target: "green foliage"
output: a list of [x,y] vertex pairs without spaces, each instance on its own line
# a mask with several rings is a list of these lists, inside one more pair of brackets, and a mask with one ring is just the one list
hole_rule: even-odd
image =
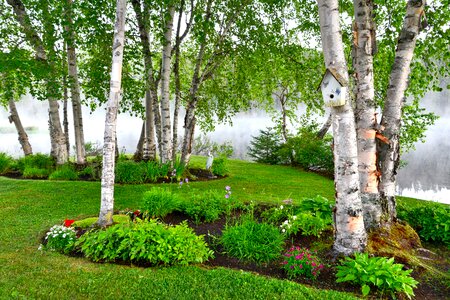
[[62,225],[54,225],[47,233],[45,239],[46,245],[45,243],[45,248],[50,250],[55,251],[66,253],[70,252],[73,248],[76,237],[75,229],[71,227],[66,227]]
[[133,161],[127,160],[123,160],[117,162],[115,169],[115,183],[136,184],[143,183],[145,178],[145,163],[137,163]]
[[79,170],[78,175],[79,177],[89,179],[97,179],[97,173],[93,166],[87,166],[80,171]]
[[22,178],[33,179],[43,179],[48,177],[50,171],[48,169],[44,169],[33,167],[26,167],[23,172],[22,176],[24,177]]
[[288,219],[290,215],[292,215],[294,210],[293,206],[290,204],[286,204],[278,206],[269,208],[265,210],[261,213],[261,217],[264,222],[274,225],[278,225],[284,220]]
[[255,262],[259,264],[269,262],[279,258],[283,249],[284,241],[284,237],[280,232],[278,228],[272,225],[264,223],[259,223],[249,218],[244,217],[236,224],[232,226],[227,225],[220,238],[220,241],[223,246],[226,253],[231,256],[242,260]]
[[307,236],[311,235],[315,236],[320,237],[322,233],[326,230],[330,228],[331,220],[325,219],[319,215],[315,215],[309,212],[302,212],[295,215],[289,216],[289,218],[283,222],[280,226],[282,228],[282,232],[288,234],[288,235],[295,234],[300,231],[303,235]]
[[404,205],[400,205],[398,211],[398,217],[408,222],[418,233],[421,238],[427,241],[441,242],[450,247],[450,207],[437,204],[428,204],[426,205],[422,205],[411,208]]
[[[90,217],[84,219],[75,221],[72,225],[72,227],[79,227],[83,229],[85,229],[89,228],[94,225],[97,221],[99,217]],[[118,214],[120,215],[113,215],[113,222],[116,223],[126,223],[130,222],[130,219],[128,215],[124,215]]]
[[331,222],[332,213],[332,209],[334,205],[331,201],[324,197],[320,195],[318,195],[312,198],[306,198],[302,199],[296,211],[309,212],[313,213],[315,216],[319,216],[319,215],[325,218],[329,218]]
[[232,156],[234,151],[233,146],[231,142],[227,142],[220,144],[216,142],[212,142],[206,135],[201,135],[196,137],[193,143],[192,153],[198,155],[207,155],[209,150],[214,156],[224,156],[228,158]]
[[167,176],[167,172],[164,174],[162,174],[162,170],[160,164],[156,161],[148,161],[146,164],[146,179],[151,182],[156,182],[160,177]]
[[143,202],[142,207],[150,217],[164,217],[168,214],[174,211],[179,209],[181,201],[178,195],[173,193],[168,189],[155,187],[148,191],[143,194]]
[[202,263],[214,254],[207,246],[202,236],[196,236],[192,229],[188,227],[186,223],[175,226],[169,226],[158,223],[155,219],[143,222],[124,224],[119,224],[100,231],[91,231],[81,236],[76,243],[76,247],[80,248],[84,255],[94,261],[115,261],[117,260],[148,263],[152,265],[157,265],[161,264],[170,265],[196,263]]
[[48,180],[76,180],[78,179],[78,175],[77,173],[72,166],[68,165],[63,165],[65,166],[58,167],[56,171],[52,172],[49,176]]
[[260,134],[258,136],[254,137],[250,144],[248,151],[248,155],[256,161],[261,163],[274,164],[278,164],[280,161],[280,157],[278,153],[281,146],[281,142],[279,134],[272,128],[269,127],[265,130],[260,130]]
[[348,281],[361,286],[362,294],[365,296],[370,293],[370,286],[374,286],[382,293],[389,292],[394,299],[395,297],[394,293],[404,293],[409,299],[414,295],[413,288],[417,287],[418,282],[411,277],[410,274],[413,270],[403,270],[403,264],[394,264],[394,258],[388,259],[384,257],[369,257],[367,253],[355,253],[355,258],[346,257],[344,261],[342,261],[342,265],[338,266],[337,278],[336,282],[344,282]]
[[[102,147],[99,142],[85,142],[85,152],[86,156],[93,156],[93,157],[102,155]],[[73,147],[74,151],[76,151],[76,147],[74,145]]]
[[284,259],[282,263],[283,268],[286,272],[289,278],[293,279],[300,276],[304,276],[312,279],[316,279],[320,272],[324,267],[319,258],[313,253],[308,249],[301,248],[297,246],[292,246],[284,255]]
[[0,152],[0,175],[1,175],[7,172],[10,168],[10,167],[13,163],[13,158],[6,153]]
[[228,174],[229,172],[227,165],[228,159],[226,156],[219,156],[221,157],[214,158],[211,170],[214,175],[220,176],[224,176]]
[[36,154],[34,154],[19,158],[16,163],[15,166],[18,170],[24,173],[25,169],[28,168],[32,168],[50,170],[54,167],[54,162],[53,158],[48,155],[39,153]]

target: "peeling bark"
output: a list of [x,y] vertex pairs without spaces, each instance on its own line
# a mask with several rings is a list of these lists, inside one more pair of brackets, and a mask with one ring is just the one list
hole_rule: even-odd
[[354,0],[355,21],[353,27],[353,49],[352,54],[355,73],[355,86],[356,106],[355,115],[357,131],[358,161],[358,168],[360,180],[360,190],[364,213],[364,222],[367,230],[378,227],[380,223],[381,213],[381,207],[379,199],[378,184],[378,173],[376,163],[377,154],[376,141],[376,107],[374,93],[373,56],[376,50],[375,41],[375,25],[373,19],[373,4],[372,0]]
[[400,159],[400,148],[399,141],[402,109],[410,71],[410,66],[421,24],[421,18],[424,13],[425,1],[415,0],[409,0],[407,4],[406,14],[401,32],[399,37],[393,66],[390,76],[388,89],[381,122],[382,134],[389,140],[389,144],[378,142],[378,149],[379,154],[378,161],[379,167],[381,171],[381,178],[379,186],[380,191],[383,221],[389,223],[396,219],[396,201],[395,197],[396,177]]
[[63,123],[64,133],[66,140],[66,147],[68,155],[70,156],[69,130],[68,113],[68,92],[66,84],[67,84],[66,79],[64,75],[63,82],[64,85],[63,90]]
[[116,18],[112,51],[112,62],[110,88],[109,98],[107,104],[107,109],[105,121],[104,143],[103,150],[103,164],[101,184],[101,202],[99,218],[97,224],[103,227],[112,224],[113,220],[114,196],[114,185],[115,175],[114,171],[115,165],[116,135],[117,114],[121,92],[122,68],[125,31],[126,5],[126,0],[117,0],[116,9]]
[[[333,116],[334,156],[335,168],[335,178],[336,204],[334,216],[335,222],[335,234],[334,249],[337,253],[341,253],[347,255],[357,252],[363,251],[367,242],[367,235],[364,227],[362,206],[359,194],[359,180],[355,126],[353,110],[350,101],[349,96],[347,93],[345,105],[331,108],[331,112]],[[322,42],[322,44],[326,67],[334,69],[344,80],[348,82],[348,72],[344,54],[342,39],[339,23],[338,0],[318,0],[319,14]]]
[[22,124],[18,113],[16,107],[15,103],[13,99],[10,99],[9,102],[10,115],[9,118],[10,123],[14,123],[15,126],[18,134],[18,139],[23,151],[25,156],[32,154],[32,148],[30,143],[29,142],[28,136]]

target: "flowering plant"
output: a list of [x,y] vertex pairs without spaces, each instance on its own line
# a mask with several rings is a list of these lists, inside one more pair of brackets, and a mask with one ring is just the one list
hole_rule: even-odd
[[55,251],[65,252],[69,252],[73,243],[76,238],[76,233],[75,229],[71,227],[67,227],[63,225],[53,225],[47,233],[45,238],[46,244],[46,248]]
[[308,249],[293,246],[284,255],[284,259],[282,263],[283,269],[286,271],[289,278],[294,278],[302,275],[312,279],[316,279],[320,272],[324,267],[317,256],[313,254],[313,252]]
[[64,222],[64,226],[66,227],[70,227],[75,221],[76,220],[69,219],[65,219]]
[[288,235],[293,234],[297,234],[300,230],[304,236],[312,235],[319,237],[326,230],[330,227],[329,219],[322,218],[320,214],[316,216],[308,212],[303,212],[296,215],[290,215],[280,226],[282,233],[286,233]]

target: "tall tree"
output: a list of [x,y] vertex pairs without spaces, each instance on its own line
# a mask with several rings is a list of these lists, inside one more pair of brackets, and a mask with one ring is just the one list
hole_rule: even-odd
[[[331,108],[333,119],[334,152],[335,172],[336,205],[334,215],[335,236],[334,251],[347,255],[364,250],[367,242],[367,236],[364,226],[362,205],[359,193],[359,180],[356,135],[353,109],[347,93],[345,105]],[[322,44],[326,67],[333,70],[343,81],[348,83],[348,73],[340,27],[338,0],[318,0],[319,14]]]
[[29,142],[28,136],[22,124],[13,99],[10,99],[8,105],[9,105],[10,113],[9,119],[10,123],[14,123],[15,126],[18,133],[18,139],[20,143],[25,156],[32,154],[32,148],[30,143]]
[[110,90],[105,121],[104,143],[103,150],[103,164],[101,184],[101,202],[99,218],[97,224],[103,227],[112,224],[113,220],[114,196],[114,185],[115,175],[114,171],[115,163],[117,112],[122,91],[121,90],[123,55],[125,39],[126,0],[117,0],[116,5],[116,20],[114,30],[114,37],[112,49],[112,64],[111,73]]

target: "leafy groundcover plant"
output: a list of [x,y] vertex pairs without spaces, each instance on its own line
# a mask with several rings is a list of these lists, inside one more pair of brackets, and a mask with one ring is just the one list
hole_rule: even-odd
[[313,252],[308,249],[301,248],[298,246],[292,246],[284,255],[284,259],[282,263],[283,268],[286,272],[289,278],[293,279],[300,276],[304,276],[312,279],[316,279],[320,272],[324,267],[324,266],[319,259]]
[[197,236],[190,227],[184,222],[176,226],[165,225],[154,220],[150,220],[137,223],[120,224],[110,227],[105,230],[90,231],[81,236],[75,243],[75,247],[80,250],[86,257],[96,261],[126,261],[156,265],[162,264],[169,265],[196,263],[201,263],[213,256],[213,252],[208,248],[203,236]]
[[376,287],[383,295],[386,291],[390,293],[391,297],[395,298],[395,293],[404,293],[409,299],[414,295],[413,288],[417,287],[418,282],[411,277],[410,274],[413,270],[403,270],[403,264],[394,264],[394,258],[376,257],[369,257],[367,253],[355,253],[355,258],[346,257],[341,266],[338,266],[337,278],[336,282],[343,282],[348,281],[361,286],[362,294],[365,296],[369,294],[372,286]]
[[147,212],[143,214],[152,217],[164,217],[168,214],[179,209],[181,205],[181,200],[179,196],[168,189],[155,187],[148,191],[143,194],[143,202],[142,209]]

